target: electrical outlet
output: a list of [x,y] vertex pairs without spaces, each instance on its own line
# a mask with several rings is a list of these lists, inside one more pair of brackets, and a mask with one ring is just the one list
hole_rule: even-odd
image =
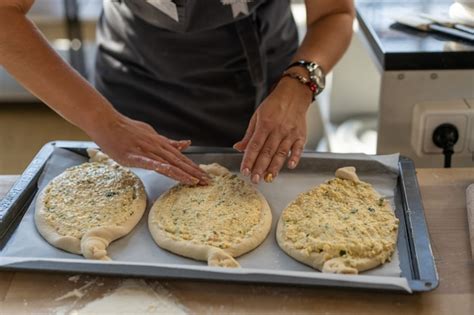
[[448,123],[456,126],[459,134],[459,139],[453,148],[455,153],[459,153],[463,151],[464,147],[465,137],[466,131],[468,124],[468,118],[469,118],[467,114],[455,114],[451,113],[447,114],[437,113],[432,113],[428,112],[425,118],[424,126],[423,145],[422,149],[424,154],[442,153],[442,149],[435,145],[432,139],[434,131],[437,127],[445,123]]
[[442,149],[437,147],[432,140],[434,130],[441,124],[448,123],[455,125],[459,133],[459,139],[454,148],[454,152],[458,154],[464,153],[466,135],[470,117],[470,108],[464,100],[454,100],[456,101],[434,102],[429,102],[417,104],[414,107],[412,121],[412,136],[411,143],[418,156],[433,154],[442,154]]

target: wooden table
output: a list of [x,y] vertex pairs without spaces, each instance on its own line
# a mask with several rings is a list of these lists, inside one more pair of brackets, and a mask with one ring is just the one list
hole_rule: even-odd
[[[474,168],[465,169],[418,169],[418,176],[434,253],[440,278],[440,286],[432,292],[411,295],[398,293],[326,288],[309,288],[266,285],[251,285],[173,280],[158,281],[192,313],[201,314],[255,313],[277,314],[302,313],[343,314],[474,314],[474,265],[469,248],[465,196],[465,188],[474,181]],[[26,272],[0,272],[0,314],[33,313],[46,313],[57,307],[64,307],[68,300],[55,301],[56,298],[84,283],[84,277],[76,284],[68,280],[69,275]],[[120,278],[101,278],[97,280],[104,285],[92,287],[80,302],[84,304],[101,296],[118,286],[122,282]],[[16,176],[0,176],[0,196],[4,195],[17,178]]]

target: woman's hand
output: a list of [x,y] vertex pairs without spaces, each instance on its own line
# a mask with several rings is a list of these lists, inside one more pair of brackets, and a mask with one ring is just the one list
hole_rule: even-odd
[[[290,78],[283,78],[272,93],[262,103],[253,116],[245,136],[242,140],[234,145],[236,149],[245,152],[240,171],[245,175],[252,175],[252,180],[255,184],[264,176],[268,182],[277,175],[291,151],[288,163],[289,168],[297,167],[306,138],[306,130],[305,115],[311,99],[311,93],[307,87]],[[321,0],[317,1],[305,0],[307,15],[307,32],[299,48],[293,57],[293,61],[300,60],[306,60],[315,61],[328,72],[340,58],[349,45],[352,34],[352,26],[355,13],[353,0]],[[297,66],[292,71],[302,71]],[[299,74],[308,75],[304,72]]]
[[269,183],[276,177],[289,155],[287,166],[292,170],[298,165],[306,140],[306,112],[311,102],[312,94],[308,87],[291,78],[283,77],[274,90],[262,103],[251,118],[249,126],[243,139],[234,145],[235,149],[245,152],[241,166],[241,171],[244,176],[251,176],[252,182],[257,183],[263,178]]
[[105,119],[106,123],[94,123],[91,131],[88,132],[91,137],[105,153],[121,165],[132,167],[137,167],[152,170],[174,179],[182,183],[190,185],[202,184],[204,185],[208,183],[208,179],[207,174],[196,165],[188,158],[183,155],[181,151],[187,148],[191,143],[189,140],[179,141],[172,140],[160,135],[149,125],[145,123],[131,119],[116,113],[109,119]]

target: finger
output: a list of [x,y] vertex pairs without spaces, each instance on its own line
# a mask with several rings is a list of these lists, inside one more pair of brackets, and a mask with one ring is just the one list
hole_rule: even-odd
[[153,170],[166,176],[176,180],[184,184],[191,185],[196,185],[200,180],[184,172],[178,168],[169,164],[158,161],[151,158],[140,155],[133,154],[129,154],[126,159],[127,164],[131,166],[152,170]]
[[289,138],[285,138],[280,144],[267,170],[267,174],[265,175],[265,179],[270,178],[270,180],[265,180],[268,182],[272,180],[277,177],[286,160],[288,157],[291,148],[294,141]]
[[[148,153],[151,154],[151,158],[152,158],[158,161],[159,162],[166,164],[171,164],[167,162],[167,161],[153,153]],[[200,180],[198,177],[199,183],[197,184],[204,185],[208,185],[209,183],[210,178],[207,178],[203,180]],[[184,171],[187,175],[191,175],[194,179],[195,177],[188,173]],[[179,171],[179,167],[175,167],[178,169]],[[183,171],[182,169],[181,171]]]
[[176,148],[171,144],[169,143],[170,139],[166,138],[162,136],[159,136],[159,140],[155,141],[153,145],[147,144],[145,148],[145,151],[154,153],[158,156],[162,156],[162,152],[166,151],[170,152],[175,156],[171,157],[165,159],[170,162],[175,160],[179,160],[183,161],[188,165],[195,170],[195,174],[201,174],[200,177],[207,178],[207,174],[201,169],[190,159],[185,156],[180,150]]
[[[264,144],[267,139],[269,133],[267,129],[263,128],[259,128],[256,125],[256,129],[246,148],[241,166],[241,171],[244,176],[249,176],[254,166],[256,160]],[[258,182],[260,179],[258,174],[254,174],[254,178],[251,180]]]
[[169,144],[170,144],[174,147],[180,151],[182,151],[186,149],[191,145],[191,141],[189,140],[182,140],[178,141],[169,139],[167,139]]
[[210,182],[210,176],[190,159],[183,154],[179,150],[168,144],[164,144],[159,151],[154,151],[155,155],[161,156],[171,164],[177,167],[186,172],[194,177],[196,177],[200,180],[200,184],[204,185],[208,185]]
[[183,154],[181,152],[170,145],[164,144],[162,148],[157,154],[163,157],[172,164],[181,168],[190,174],[200,179],[206,183],[209,178],[208,174],[197,165],[190,159]]
[[249,125],[243,138],[243,139],[235,144],[234,144],[233,148],[241,152],[245,150],[255,130],[256,120],[253,115],[249,123]]
[[208,174],[203,170],[193,161],[181,152],[173,147],[171,146],[167,146],[165,143],[164,147],[167,151],[173,154],[174,154],[175,158],[181,161],[182,161],[191,167],[202,176],[206,178],[208,178]]
[[150,154],[152,154],[154,158],[158,159],[162,159],[167,163],[176,167],[182,171],[193,177],[198,178],[200,182],[204,184],[208,184],[208,178],[202,175],[202,169],[200,173],[195,169],[183,161],[176,158],[176,156],[171,153],[170,152],[165,150],[160,150],[162,151],[154,152],[150,152]]
[[267,139],[265,143],[259,153],[252,170],[252,181],[255,183],[259,183],[254,181],[254,179],[261,179],[265,173],[274,156],[278,149],[283,137],[280,133],[273,132]]
[[304,141],[302,140],[297,140],[293,145],[291,150],[291,154],[289,159],[288,162],[288,168],[293,169],[297,166],[299,162],[303,151],[304,145]]

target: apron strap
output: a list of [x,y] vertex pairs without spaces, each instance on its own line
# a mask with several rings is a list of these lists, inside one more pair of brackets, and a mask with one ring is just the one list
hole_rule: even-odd
[[264,59],[264,55],[261,50],[259,35],[254,18],[255,13],[254,13],[248,17],[240,19],[235,22],[236,29],[246,57],[250,74],[253,84],[263,92],[263,88],[266,81],[266,72]]

